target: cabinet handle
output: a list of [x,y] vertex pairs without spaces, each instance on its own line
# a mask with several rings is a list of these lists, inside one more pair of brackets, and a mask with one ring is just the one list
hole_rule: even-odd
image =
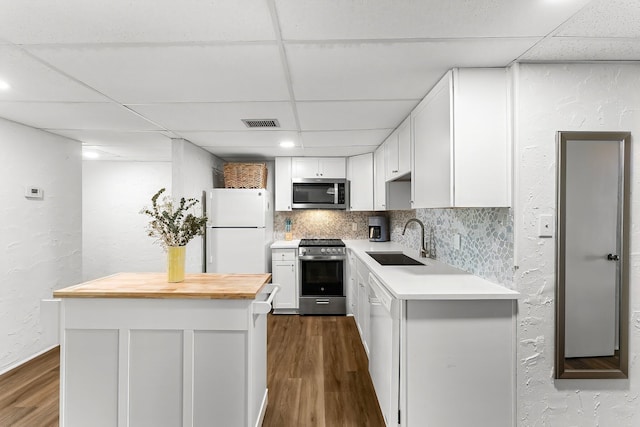
[[398,173],[398,170],[392,170],[392,173]]

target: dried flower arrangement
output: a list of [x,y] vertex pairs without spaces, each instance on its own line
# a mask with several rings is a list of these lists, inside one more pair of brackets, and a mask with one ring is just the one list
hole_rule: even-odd
[[162,188],[151,198],[152,204],[151,208],[144,207],[139,213],[151,216],[151,221],[147,227],[147,231],[149,236],[154,238],[166,251],[168,247],[173,247],[184,246],[197,235],[204,235],[207,219],[206,215],[198,217],[188,211],[198,203],[198,200],[191,198],[187,199],[181,198],[177,206],[174,206],[174,201],[168,196],[164,196],[160,202],[158,200],[166,188]]

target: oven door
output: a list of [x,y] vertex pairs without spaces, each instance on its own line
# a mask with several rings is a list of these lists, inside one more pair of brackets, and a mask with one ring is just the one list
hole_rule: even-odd
[[326,260],[318,259],[312,260],[300,260],[300,296],[344,296],[344,259],[330,259]]

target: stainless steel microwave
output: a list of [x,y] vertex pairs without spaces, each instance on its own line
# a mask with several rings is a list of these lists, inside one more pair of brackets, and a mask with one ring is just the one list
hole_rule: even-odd
[[346,210],[349,204],[349,181],[345,179],[311,178],[305,179],[296,179],[292,181],[292,209],[341,209]]

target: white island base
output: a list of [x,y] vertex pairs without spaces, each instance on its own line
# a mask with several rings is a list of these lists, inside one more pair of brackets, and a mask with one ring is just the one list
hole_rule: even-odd
[[162,299],[140,298],[63,298],[61,314],[61,380],[60,425],[64,427],[108,426],[128,427],[261,426],[267,404],[266,365],[266,313],[271,306],[264,301],[266,294],[260,294],[254,299]]

